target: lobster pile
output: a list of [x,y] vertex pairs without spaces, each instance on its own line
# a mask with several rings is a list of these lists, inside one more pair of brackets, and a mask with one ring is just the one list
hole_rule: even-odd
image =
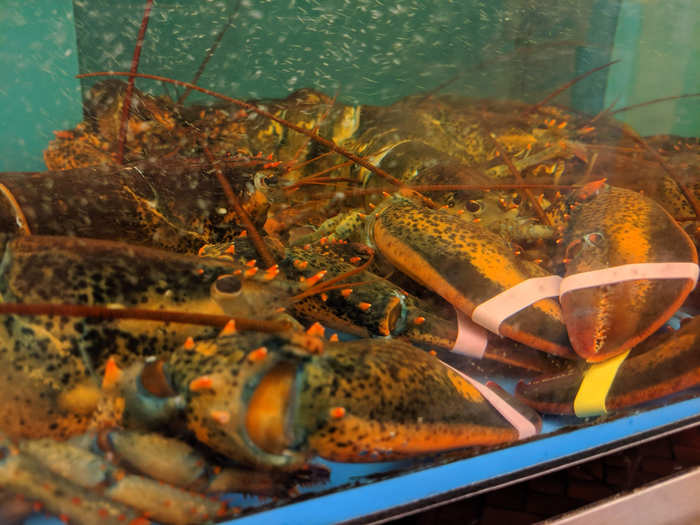
[[[122,144],[119,135],[128,87],[112,79],[94,86],[86,103],[85,120],[72,130],[58,132],[46,151],[47,173],[0,173],[2,240],[0,350],[0,486],[80,523],[142,522],[197,523],[233,515],[236,510],[199,493],[241,491],[267,495],[289,495],[296,484],[323,479],[324,472],[308,463],[316,455],[338,461],[380,461],[473,446],[496,445],[535,435],[542,426],[538,413],[592,416],[630,407],[697,385],[700,378],[700,316],[688,320],[677,330],[659,330],[678,312],[697,313],[700,177],[698,140],[659,136],[643,139],[605,114],[594,118],[555,106],[441,96],[410,97],[387,107],[347,106],[308,88],[283,99],[185,107],[135,90]],[[512,395],[493,384],[484,385],[437,359],[449,351],[510,366],[510,374],[529,378]],[[357,340],[340,342],[336,333],[352,334]],[[117,461],[110,464],[93,452],[98,449]]]

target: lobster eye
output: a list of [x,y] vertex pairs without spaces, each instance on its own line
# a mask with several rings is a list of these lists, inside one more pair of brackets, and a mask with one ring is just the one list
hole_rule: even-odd
[[173,389],[167,376],[166,366],[164,362],[160,360],[152,360],[146,362],[142,370],[140,378],[141,385],[147,392],[156,397],[163,398],[172,397],[177,394]]
[[405,297],[401,294],[396,294],[391,298],[386,307],[382,318],[379,323],[378,330],[382,336],[397,335],[403,332],[405,328],[407,312],[405,301]]
[[242,285],[242,281],[240,277],[232,274],[221,275],[213,284],[216,291],[222,294],[236,295],[241,291]]
[[480,211],[483,207],[481,202],[476,200],[469,200],[466,204],[465,206],[467,210],[468,211],[472,213],[476,213]]
[[584,236],[584,240],[589,244],[596,247],[600,247],[604,241],[604,237],[601,233],[597,232],[593,232]]

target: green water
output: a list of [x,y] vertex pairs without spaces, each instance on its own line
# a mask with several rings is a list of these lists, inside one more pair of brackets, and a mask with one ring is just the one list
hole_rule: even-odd
[[[616,101],[616,107],[700,90],[700,69],[700,3],[694,0],[676,0],[661,3],[644,0],[543,0],[425,1],[382,2],[375,0],[339,1],[218,1],[184,2],[155,0],[138,71],[191,81],[219,32],[229,26],[197,84],[242,99],[285,96],[296,88],[311,87],[336,95],[343,102],[386,105],[406,95],[427,92],[447,83],[443,91],[476,97],[504,97],[535,101],[582,72],[617,58],[622,62],[590,77],[559,97],[556,101],[594,114]],[[0,4],[0,60],[4,81],[0,88],[0,170],[42,170],[41,154],[54,130],[71,128],[81,120],[80,85],[84,93],[95,80],[75,81],[77,71],[129,70],[145,3],[141,0],[38,0],[31,2],[6,0]],[[644,134],[669,133],[690,136],[700,135],[697,99],[687,99],[620,115]],[[172,87],[149,81],[138,81],[138,88],[176,96]]]

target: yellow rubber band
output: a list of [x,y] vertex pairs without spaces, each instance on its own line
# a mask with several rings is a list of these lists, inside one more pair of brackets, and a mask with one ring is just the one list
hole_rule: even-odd
[[607,412],[605,404],[608,393],[619,368],[627,356],[629,352],[628,351],[602,362],[592,365],[585,373],[574,402],[574,412],[579,417],[586,417],[604,414]]

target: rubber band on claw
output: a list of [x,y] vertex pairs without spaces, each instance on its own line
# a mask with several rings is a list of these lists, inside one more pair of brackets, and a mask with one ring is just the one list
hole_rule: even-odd
[[499,329],[502,322],[509,317],[535,303],[543,299],[559,296],[562,277],[555,275],[531,278],[521,282],[486,301],[475,308],[472,314],[472,320],[479,325],[494,333],[499,334]]
[[561,284],[559,295],[560,297],[568,292],[580,289],[619,283],[632,280],[645,279],[690,279],[696,286],[700,269],[697,263],[687,262],[664,262],[662,263],[639,263],[622,265],[593,271],[579,273],[565,277]]
[[444,365],[449,368],[469,382],[483,397],[486,401],[490,403],[501,415],[505,419],[515,428],[518,433],[518,439],[525,439],[533,436],[538,433],[536,426],[494,391],[487,386],[454,368],[446,364]]
[[609,391],[620,367],[630,352],[628,351],[600,363],[594,364],[586,371],[583,378],[574,402],[574,413],[579,417],[588,417],[600,415],[607,413],[606,404],[606,399]]

